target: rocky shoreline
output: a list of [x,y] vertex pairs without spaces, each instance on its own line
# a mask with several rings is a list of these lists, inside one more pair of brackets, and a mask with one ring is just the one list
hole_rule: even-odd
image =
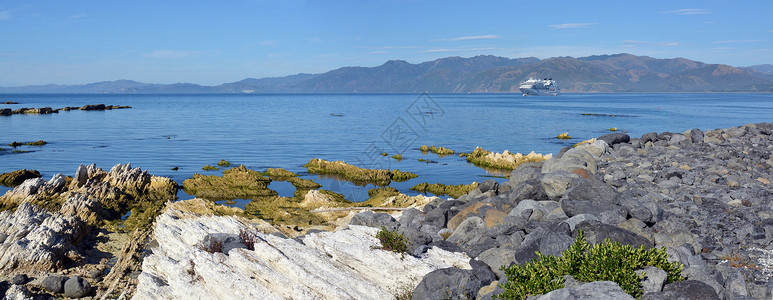
[[[14,114],[47,114],[58,113],[61,111],[82,110],[87,111],[100,111],[118,109],[124,109],[133,108],[130,106],[113,105],[97,104],[92,104],[79,107],[66,107],[55,109],[50,107],[32,108],[20,108],[16,109],[4,108],[0,108],[0,116],[10,116]],[[14,103],[2,103],[5,104],[20,104],[19,103]]]
[[[153,299],[201,298],[324,299],[489,299],[501,293],[508,276],[499,267],[527,264],[537,257],[536,251],[546,255],[561,255],[582,231],[591,245],[608,238],[626,245],[665,248],[670,261],[681,264],[684,281],[665,284],[665,272],[652,266],[644,270],[643,299],[773,299],[773,148],[773,122],[704,131],[694,129],[681,133],[648,133],[636,139],[622,133],[612,133],[563,151],[546,161],[525,163],[514,169],[507,182],[483,181],[472,191],[455,199],[435,198],[422,206],[389,213],[356,210],[339,220],[335,231],[310,230],[296,234],[260,220],[245,218],[238,209],[215,207],[211,201],[198,199],[174,202],[166,198],[168,185],[136,168],[118,166],[109,172],[83,166],[69,182],[61,174],[48,181],[32,178],[0,198],[8,210],[0,213],[0,279],[0,293],[11,299],[50,296]],[[154,219],[153,230],[126,232],[120,237],[102,228],[129,204],[123,194],[137,198],[152,197],[166,203],[163,213],[143,215]],[[567,276],[563,288],[529,299],[630,299],[617,283],[609,281],[581,282]],[[382,250],[375,234],[381,227],[401,233],[408,240],[408,255]],[[105,251],[108,244],[116,251]]]

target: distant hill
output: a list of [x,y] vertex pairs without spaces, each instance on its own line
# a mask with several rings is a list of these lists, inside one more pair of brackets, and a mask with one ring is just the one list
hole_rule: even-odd
[[759,65],[747,67],[736,67],[718,64],[708,64],[683,58],[661,59],[627,54],[584,56],[583,58],[559,57],[540,60],[536,58],[509,58],[485,55],[468,58],[454,57],[443,58],[428,62],[413,64],[400,60],[391,60],[377,67],[344,67],[320,74],[300,74],[288,76],[256,79],[251,78],[215,86],[204,86],[188,83],[166,84],[153,84],[124,80],[101,82],[82,85],[46,85],[0,88],[0,93],[266,93],[387,93],[395,92],[478,93],[518,92],[518,83],[530,77],[550,77],[557,81],[563,92],[570,93],[614,92],[773,92],[773,65]]

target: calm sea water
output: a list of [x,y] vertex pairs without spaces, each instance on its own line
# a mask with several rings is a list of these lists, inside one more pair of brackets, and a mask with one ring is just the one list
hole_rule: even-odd
[[[563,147],[607,133],[612,126],[635,137],[650,131],[682,132],[691,128],[708,129],[731,127],[749,123],[773,121],[773,94],[566,94],[555,97],[523,97],[517,94],[317,94],[208,95],[0,95],[0,102],[15,101],[20,105],[0,105],[0,108],[81,106],[86,104],[131,105],[132,109],[101,111],[71,111],[48,115],[17,115],[0,117],[0,144],[46,140],[46,146],[18,148],[35,152],[16,154],[8,150],[0,152],[0,173],[26,168],[39,170],[46,179],[57,173],[73,175],[79,164],[95,163],[107,171],[115,164],[129,162],[155,175],[170,177],[179,183],[197,173],[222,175],[222,171],[207,172],[200,169],[207,164],[213,165],[222,159],[260,171],[270,167],[284,168],[321,183],[325,189],[336,191],[355,201],[363,200],[372,186],[361,187],[333,178],[307,174],[302,166],[312,158],[347,161],[358,166],[397,169],[417,173],[419,178],[391,185],[408,194],[414,194],[408,188],[421,182],[456,184],[469,183],[499,175],[468,164],[458,156],[423,155],[418,149],[422,144],[443,146],[461,152],[470,152],[477,146],[494,151],[556,153]],[[282,195],[292,195],[294,189],[288,184],[276,182],[270,185]],[[404,155],[403,161],[381,156],[382,152]],[[555,139],[556,134],[567,132],[574,138],[567,141]],[[417,162],[420,158],[437,161],[431,164]],[[193,198],[181,191],[179,195],[182,199]],[[9,189],[0,187],[0,194]]]

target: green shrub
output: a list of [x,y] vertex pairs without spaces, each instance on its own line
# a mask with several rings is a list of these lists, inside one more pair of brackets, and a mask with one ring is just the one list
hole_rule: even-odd
[[395,231],[391,231],[382,226],[380,230],[377,232],[376,236],[382,244],[381,249],[403,254],[403,255],[408,252],[407,238],[402,234]]
[[523,299],[530,295],[544,294],[553,290],[563,288],[563,275],[570,275],[582,282],[605,281],[614,281],[627,293],[637,298],[641,297],[642,293],[640,282],[642,278],[634,272],[647,266],[655,266],[667,272],[668,276],[666,283],[674,282],[683,280],[681,273],[682,266],[676,262],[669,263],[665,248],[657,249],[647,249],[643,246],[635,248],[605,239],[605,242],[590,246],[585,239],[584,234],[580,231],[575,242],[559,257],[544,255],[537,251],[538,257],[531,262],[522,266],[516,265],[509,267],[501,266],[509,280],[504,284],[500,285],[506,292],[495,296],[500,299]]

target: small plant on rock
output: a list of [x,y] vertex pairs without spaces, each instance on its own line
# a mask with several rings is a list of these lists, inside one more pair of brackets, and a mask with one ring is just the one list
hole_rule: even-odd
[[245,245],[246,246],[248,250],[254,251],[255,249],[254,244],[258,241],[258,237],[255,234],[248,230],[244,229],[240,229],[239,236],[241,243]]
[[210,237],[208,240],[206,239],[198,244],[198,248],[209,253],[215,253],[222,252],[223,243],[219,240]]
[[501,286],[506,292],[495,296],[499,299],[523,299],[530,295],[544,294],[553,290],[563,288],[564,280],[562,275],[571,275],[578,280],[585,282],[602,281],[614,281],[627,293],[637,298],[642,296],[640,281],[644,275],[637,275],[634,271],[649,266],[654,266],[668,272],[667,283],[682,281],[681,272],[682,266],[677,263],[668,262],[668,256],[665,248],[657,249],[647,249],[643,246],[635,248],[605,239],[604,243],[589,246],[584,237],[584,233],[580,231],[574,244],[569,247],[560,257],[544,255],[537,251],[538,257],[531,262],[521,266],[501,267],[509,280]]
[[386,227],[382,226],[380,230],[377,232],[376,236],[382,244],[381,249],[382,249],[402,254],[403,255],[408,252],[408,241],[406,237],[402,234],[395,231],[389,231]]

